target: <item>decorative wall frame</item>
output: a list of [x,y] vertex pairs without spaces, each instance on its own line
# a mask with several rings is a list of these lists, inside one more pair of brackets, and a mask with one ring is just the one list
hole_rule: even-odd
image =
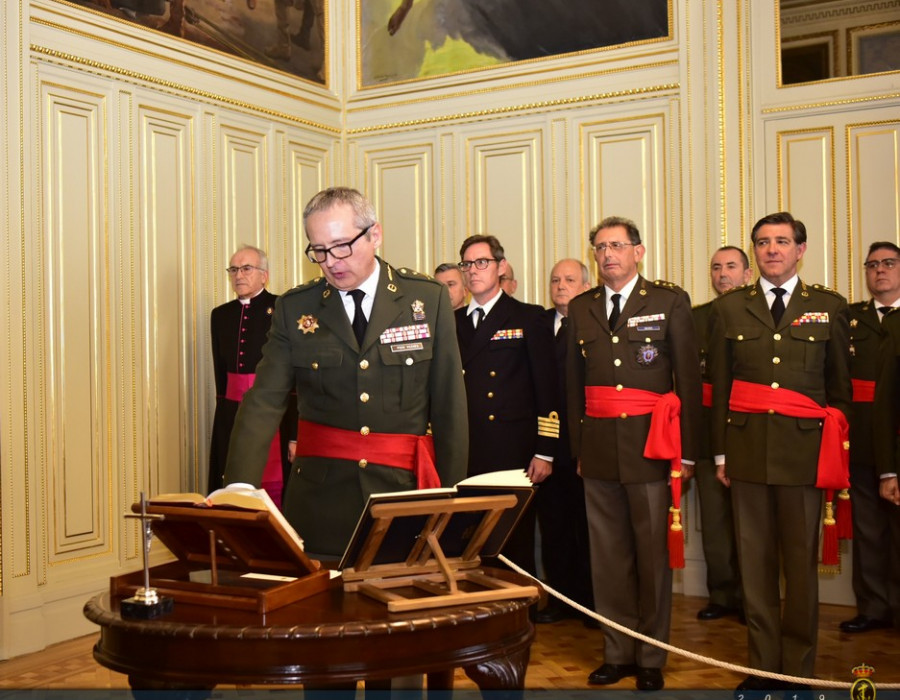
[[853,75],[860,75],[900,70],[900,21],[850,28],[847,32],[848,62],[848,72]]
[[838,33],[836,30],[783,38],[781,45],[781,79],[783,85],[801,83],[832,78],[840,75],[840,69],[838,43]]

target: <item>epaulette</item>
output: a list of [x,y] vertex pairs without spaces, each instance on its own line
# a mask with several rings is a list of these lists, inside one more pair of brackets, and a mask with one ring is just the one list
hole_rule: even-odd
[[664,289],[675,292],[679,292],[683,291],[679,286],[672,282],[665,280],[658,279],[653,281],[652,284],[655,287],[659,289]]
[[327,283],[324,277],[320,276],[307,281],[290,289],[282,294],[282,296],[287,296],[305,291]]
[[755,285],[749,283],[742,285],[733,287],[723,292],[719,296],[719,298],[724,297],[740,290],[744,290]]
[[398,275],[399,277],[412,280],[427,281],[437,284],[443,284],[431,276],[406,267],[396,268],[389,266],[388,269]]
[[849,304],[849,307],[854,310],[858,310],[864,312],[868,310],[870,303],[870,299],[859,301]]
[[827,287],[823,285],[815,283],[811,285],[813,289],[827,293],[842,299],[844,298],[840,293],[833,289]]

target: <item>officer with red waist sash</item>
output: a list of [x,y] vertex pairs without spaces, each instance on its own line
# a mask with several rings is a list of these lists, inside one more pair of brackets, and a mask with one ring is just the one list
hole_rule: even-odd
[[284,293],[276,302],[271,329],[253,387],[245,394],[234,425],[225,476],[226,482],[260,483],[266,447],[295,388],[299,422],[293,472],[285,489],[283,512],[305,541],[308,552],[327,558],[341,557],[370,493],[453,485],[465,477],[468,446],[465,390],[452,310],[446,287],[431,278],[407,269],[396,269],[375,256],[383,235],[372,206],[358,191],[336,186],[313,196],[304,213],[308,257],[319,264],[324,276]]
[[[719,480],[731,489],[748,636],[749,666],[765,671],[810,678],[814,672],[818,619],[818,543],[823,497],[819,486],[833,492],[848,485],[848,416],[851,405],[847,303],[838,293],[800,280],[796,269],[806,249],[806,227],[785,211],[764,217],[754,225],[751,237],[760,278],[755,285],[737,288],[712,301],[709,338],[709,361],[713,390],[713,447]],[[779,690],[787,684],[751,675],[740,684],[739,690]],[[779,582],[782,571],[785,582],[785,598],[782,612]]]
[[[591,231],[589,240],[603,284],[572,299],[568,304],[567,402],[572,451],[584,482],[595,608],[599,613],[634,630],[664,642],[670,638],[672,566],[683,565],[683,532],[678,511],[669,526],[670,503],[677,508],[682,477],[688,476],[698,453],[702,380],[688,294],[669,282],[650,282],[637,273],[645,252],[636,224],[627,218],[607,217]],[[612,629],[604,628],[604,663],[588,676],[589,685],[610,685],[632,675],[639,690],[661,690],[667,652]]]
[[[265,288],[268,278],[268,260],[264,250],[251,246],[241,246],[231,258],[227,270],[230,282],[237,298],[212,310],[210,324],[213,367],[217,394],[211,441],[208,486],[209,492],[222,487],[230,436],[239,405],[245,393],[253,385],[256,367],[262,356],[262,350],[271,323],[276,297]],[[290,470],[290,441],[296,433],[296,411],[289,408],[269,448],[266,464],[260,484],[277,504],[281,503],[283,484]]]

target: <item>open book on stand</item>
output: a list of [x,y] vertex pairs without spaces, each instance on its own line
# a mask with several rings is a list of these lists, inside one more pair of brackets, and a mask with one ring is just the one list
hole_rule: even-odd
[[[194,604],[248,609],[263,613],[325,590],[329,585],[330,575],[317,561],[307,557],[303,548],[303,541],[265,491],[246,484],[232,484],[207,496],[195,493],[160,494],[148,500],[146,513],[155,517],[150,523],[153,533],[177,557],[176,561],[154,567],[150,571],[152,586],[179,601]],[[132,594],[140,584],[138,576],[128,574],[111,579],[111,591],[114,596]],[[131,510],[140,513],[140,504],[135,504]]]

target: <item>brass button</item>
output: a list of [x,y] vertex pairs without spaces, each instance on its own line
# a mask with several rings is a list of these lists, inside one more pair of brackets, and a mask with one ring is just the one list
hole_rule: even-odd
[[493,421],[495,420],[495,416],[493,415],[489,415],[488,418],[489,421]]
[[579,345],[583,345],[584,344],[584,340],[583,339],[579,339],[578,342]]
[[646,343],[648,343],[652,342],[652,339],[650,337],[646,337],[645,340]]
[[360,395],[360,401],[364,403],[368,402],[369,398],[370,398],[368,393],[364,392]]
[[625,419],[628,417],[628,414],[623,412],[623,413],[620,414],[620,418]]
[[405,363],[407,366],[411,366],[414,362],[413,358],[411,357],[407,357],[405,361]]
[[775,333],[774,336],[773,335],[775,341],[781,340],[782,337],[780,333]]
[[488,392],[487,394],[487,398],[491,399],[494,397],[494,393],[492,392]]
[[462,371],[463,376],[465,376],[466,372],[466,371],[464,368]]
[[360,434],[364,436],[370,435],[369,434],[371,429],[367,426],[363,426],[360,430]]
[[729,417],[726,422],[730,424],[732,422],[730,417]]
[[778,382],[774,382],[771,384],[771,388],[774,389],[778,389],[780,385],[779,384]]
[[744,338],[742,334],[740,334],[737,336],[737,340],[742,341]]
[[313,362],[311,366],[311,367],[313,370],[317,370],[319,366],[318,362]]
[[368,464],[367,460],[363,458],[364,459],[360,459],[358,463],[360,468],[366,468]]
[[614,365],[617,367],[619,367],[622,363],[621,359],[618,359],[618,358],[614,360]]
[[495,377],[496,375],[496,371],[490,371],[489,374],[490,377]]
[[769,415],[774,415],[775,413],[774,409],[769,409],[768,412]]
[[623,389],[624,388],[622,384],[618,384],[615,388],[617,392],[618,390],[620,393]]
[[815,338],[813,336],[809,336],[808,339],[808,340],[812,342],[813,341],[815,341]]
[[780,364],[780,358],[776,356],[772,360],[773,364]]
[[368,369],[369,365],[369,364],[368,360],[364,359],[360,361],[359,366],[362,370],[364,370]]
[[617,336],[613,336],[612,339],[612,343],[617,344],[619,341],[619,337]]

